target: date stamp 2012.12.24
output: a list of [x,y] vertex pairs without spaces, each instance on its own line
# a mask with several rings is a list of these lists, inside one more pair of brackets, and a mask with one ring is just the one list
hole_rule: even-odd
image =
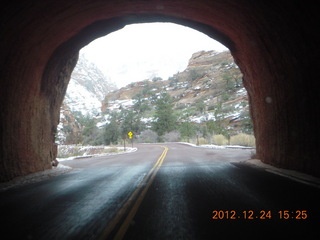
[[258,211],[250,210],[239,211],[233,210],[214,210],[212,213],[212,219],[215,220],[235,220],[239,219],[246,220],[268,220],[272,219],[289,220],[289,219],[296,220],[304,220],[308,219],[308,214],[307,210],[278,210],[280,211],[262,210]]

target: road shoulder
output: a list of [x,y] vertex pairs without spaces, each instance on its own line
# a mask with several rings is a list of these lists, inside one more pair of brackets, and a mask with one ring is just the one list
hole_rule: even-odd
[[315,187],[320,188],[320,178],[315,177],[298,171],[280,168],[267,164],[263,163],[261,160],[257,159],[249,159],[249,160],[241,162],[233,163],[234,165],[238,165],[238,164],[242,165],[246,165],[252,167],[263,169],[268,172],[282,176],[293,180],[302,183]]
[[73,168],[65,165],[62,163],[65,161],[73,160],[78,159],[89,158],[107,156],[125,154],[132,153],[137,151],[137,148],[133,148],[127,147],[126,151],[121,152],[109,153],[103,153],[87,155],[75,156],[67,158],[61,159],[63,158],[57,158],[57,159],[59,163],[57,167],[54,167],[54,166],[50,169],[45,170],[12,179],[11,181],[0,183],[0,192],[1,192],[5,191],[14,187],[19,187],[25,185],[43,181],[56,176],[69,172],[73,170]]

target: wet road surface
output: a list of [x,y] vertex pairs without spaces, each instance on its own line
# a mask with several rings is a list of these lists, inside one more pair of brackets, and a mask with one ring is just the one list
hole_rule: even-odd
[[320,198],[320,189],[291,180],[241,163],[250,158],[251,150],[233,149],[208,149],[196,148],[181,144],[163,144],[161,145],[139,145],[137,153],[75,160],[63,162],[63,164],[73,167],[73,171],[36,183],[14,188],[0,192],[1,228],[1,239],[176,239],[201,239],[232,238],[276,237],[288,239],[290,237],[304,237],[304,239],[319,239],[320,208],[318,206]]

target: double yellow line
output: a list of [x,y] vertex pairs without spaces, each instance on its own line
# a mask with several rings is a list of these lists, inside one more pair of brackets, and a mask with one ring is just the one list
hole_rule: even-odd
[[[158,159],[156,163],[136,189],[127,201],[117,213],[108,226],[99,237],[100,240],[108,238],[110,234],[119,223],[121,219],[125,218],[122,223],[115,235],[114,240],[119,240],[123,238],[129,227],[144,198],[149,188],[153,182],[158,171],[163,163],[164,160],[168,151],[168,147],[162,146],[164,150],[161,155]],[[127,216],[124,215],[128,212]],[[130,206],[132,208],[129,210]]]

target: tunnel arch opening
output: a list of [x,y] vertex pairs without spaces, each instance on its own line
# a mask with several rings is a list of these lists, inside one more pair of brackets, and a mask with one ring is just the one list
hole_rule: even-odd
[[[156,1],[138,1],[112,7],[110,3],[102,3],[89,7],[91,3],[83,2],[77,7],[71,4],[66,8],[67,3],[52,4],[52,8],[48,9],[46,4],[30,5],[22,2],[21,14],[4,15],[7,25],[3,26],[3,31],[8,40],[1,46],[3,54],[0,60],[5,70],[1,72],[3,90],[0,99],[4,106],[1,112],[1,182],[18,176],[50,168],[51,162],[56,157],[56,148],[54,144],[54,137],[59,117],[59,107],[62,101],[71,72],[76,63],[79,49],[95,38],[121,28],[128,23],[138,22],[169,21],[195,28],[219,41],[229,48],[244,75],[244,83],[248,92],[251,105],[254,129],[257,141],[257,155],[263,162],[286,168],[295,169],[320,176],[320,165],[318,159],[318,144],[317,133],[312,126],[312,119],[316,119],[320,110],[312,107],[317,95],[314,80],[308,85],[304,84],[304,79],[315,79],[316,73],[310,67],[317,57],[311,50],[316,47],[316,37],[312,28],[312,16],[305,13],[312,11],[310,7],[299,3],[280,3],[273,1],[266,3],[244,3],[215,1],[211,3],[204,0],[194,4],[164,1],[161,5]],[[31,19],[22,23],[13,33],[11,29],[16,21]],[[18,11],[16,6],[10,5],[4,9],[8,12]],[[48,14],[46,20],[38,24],[38,20],[43,12]],[[297,37],[295,29],[301,29],[301,36]],[[308,140],[304,139],[307,132]]]
[[[242,144],[254,146],[254,140],[248,106],[247,95],[242,83],[242,75],[227,48],[223,48],[211,38],[177,24],[167,24],[156,22],[156,24],[133,24],[125,31],[119,31],[104,40],[100,40],[86,51],[87,47],[81,49],[82,55],[80,65],[74,69],[71,78],[72,86],[78,85],[78,78],[81,84],[84,80],[82,72],[86,70],[90,71],[89,75],[95,74],[87,63],[86,53],[90,54],[90,48],[95,54],[88,59],[94,64],[95,58],[99,57],[100,69],[110,69],[110,66],[102,62],[116,61],[119,53],[122,59],[127,59],[127,52],[133,51],[122,45],[135,46],[134,52],[143,54],[145,46],[151,44],[148,49],[155,54],[160,53],[152,48],[161,48],[161,57],[164,52],[168,51],[169,58],[173,57],[176,48],[189,52],[185,56],[185,64],[184,68],[172,70],[169,75],[161,80],[162,85],[148,77],[136,77],[129,73],[125,77],[148,83],[149,91],[153,91],[151,96],[147,96],[152,103],[152,107],[144,114],[135,111],[133,106],[136,101],[135,95],[122,93],[132,100],[128,106],[124,105],[119,109],[114,109],[117,104],[112,100],[106,102],[110,94],[104,94],[104,100],[98,100],[104,104],[103,111],[100,107],[94,106],[97,110],[93,116],[87,99],[82,103],[79,95],[80,102],[77,103],[78,109],[69,109],[68,104],[64,104],[63,111],[66,115],[59,115],[63,118],[59,125],[57,144],[64,144],[105,145],[103,132],[113,113],[117,112],[116,120],[118,124],[117,131],[119,135],[117,143],[122,142],[122,137],[132,130],[140,142],[144,142],[144,136],[150,134],[154,137],[157,133],[153,131],[152,118],[143,123],[139,119],[149,116],[154,110],[155,101],[153,97],[165,90],[159,90],[167,87],[174,103],[173,109],[174,115],[178,115],[174,128],[170,133],[166,132],[165,136],[161,136],[162,141],[187,141],[200,142],[204,144]],[[177,36],[174,29],[187,36],[194,37],[205,42],[196,44],[190,42],[192,49],[177,46],[182,39]],[[114,38],[118,39],[126,33],[127,37],[118,45],[103,51],[103,45],[115,42]],[[83,122],[90,123],[94,122],[99,124],[99,128],[94,128],[90,136],[87,130],[85,136],[82,132],[88,129]],[[145,39],[152,27],[154,32],[161,31],[157,36],[162,39],[158,41],[154,36]],[[193,118],[185,117],[187,106],[194,109]],[[73,107],[72,93],[78,95],[73,86],[67,97]],[[142,92],[140,84],[134,88],[133,81],[130,86],[137,94]],[[123,120],[129,118],[131,112],[135,116],[131,121],[131,128],[125,124],[128,120]],[[181,94],[182,89],[190,92],[187,97]],[[184,126],[191,126],[192,129],[186,132]],[[107,56],[110,51],[116,53],[116,55]],[[193,62],[189,67],[187,63],[188,59]],[[167,39],[179,38],[175,41],[163,40]],[[105,86],[95,81],[100,88]],[[108,105],[113,105],[112,110],[108,110]],[[155,77],[163,77],[163,74],[160,69],[160,75]],[[134,38],[134,34],[140,34],[141,36]],[[117,67],[115,63],[111,63],[112,67]],[[160,141],[159,137],[152,141]],[[137,46],[137,42],[144,43]],[[124,60],[116,64],[121,65]],[[70,148],[59,147],[65,150]],[[58,156],[69,155],[65,153]],[[169,50],[167,45],[172,45]],[[215,51],[215,46],[220,50]],[[210,52],[205,52],[203,47]],[[126,66],[131,70],[132,66]],[[115,78],[121,81],[120,77]],[[137,56],[137,61],[141,59]],[[226,101],[226,105],[221,103]],[[99,47],[99,51],[95,50]]]

